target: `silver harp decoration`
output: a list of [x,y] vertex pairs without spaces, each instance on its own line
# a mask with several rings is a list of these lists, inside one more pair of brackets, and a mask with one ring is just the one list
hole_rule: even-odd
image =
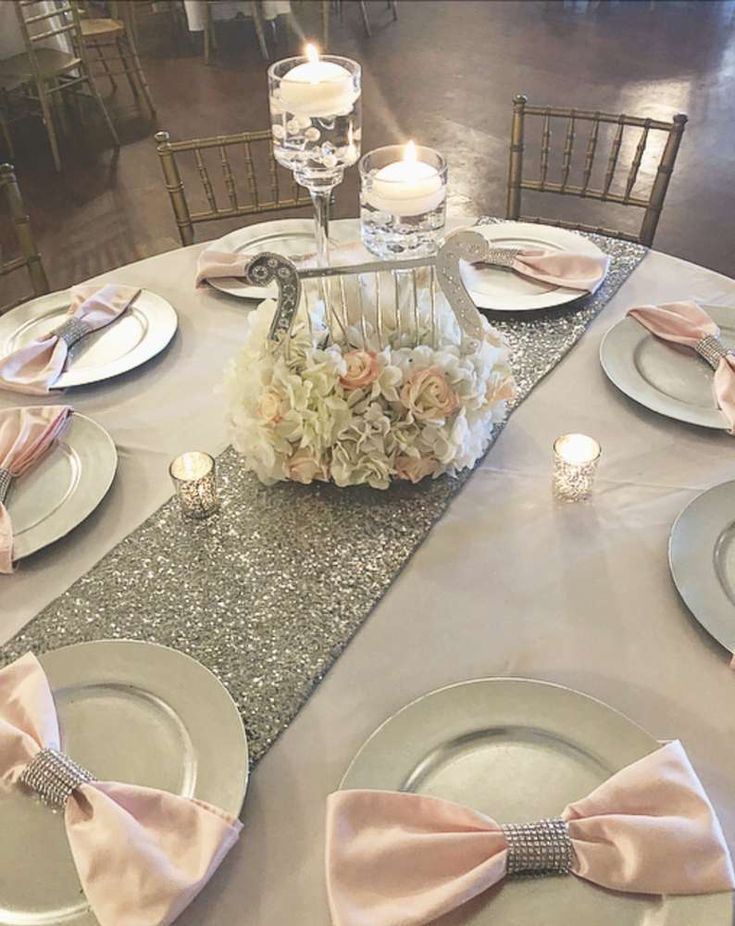
[[252,285],[265,286],[275,283],[278,290],[277,305],[269,332],[269,340],[273,348],[284,347],[287,351],[296,318],[302,308],[309,325],[315,299],[324,306],[325,323],[331,337],[348,336],[348,330],[361,332],[364,345],[370,337],[379,348],[388,344],[388,332],[397,337],[402,345],[422,343],[421,306],[423,300],[424,332],[435,345],[437,330],[437,291],[441,292],[453,312],[462,331],[470,337],[482,338],[482,319],[464,285],[460,270],[460,261],[481,262],[490,260],[491,246],[479,232],[463,230],[451,234],[433,257],[363,263],[335,267],[300,269],[288,258],[267,251],[254,257],[247,269],[247,279]]

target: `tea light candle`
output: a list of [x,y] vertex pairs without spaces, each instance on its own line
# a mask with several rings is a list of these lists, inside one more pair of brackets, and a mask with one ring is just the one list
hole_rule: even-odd
[[215,477],[215,461],[210,455],[199,451],[193,451],[182,454],[171,463],[169,470],[183,514],[187,517],[200,519],[210,516],[218,507]]
[[305,51],[307,62],[297,65],[285,74],[280,84],[279,106],[286,112],[303,117],[325,117],[346,114],[350,112],[359,94],[355,90],[352,76],[345,68],[334,62],[320,60],[316,46],[306,44]]
[[553,486],[556,495],[564,500],[577,501],[587,498],[590,494],[601,453],[600,444],[593,438],[578,432],[559,436],[553,444],[554,462]]
[[389,164],[379,170],[372,179],[371,189],[365,195],[372,208],[402,216],[414,216],[430,212],[438,207],[444,199],[446,192],[438,172],[432,165],[418,161],[414,142],[410,140],[405,147],[403,159]]

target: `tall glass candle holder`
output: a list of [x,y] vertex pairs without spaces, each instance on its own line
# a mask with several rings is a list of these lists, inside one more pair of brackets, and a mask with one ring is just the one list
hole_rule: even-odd
[[364,244],[370,252],[382,259],[430,256],[436,251],[440,234],[446,224],[447,164],[441,153],[410,142],[405,146],[393,145],[380,148],[366,154],[360,162],[360,176],[361,236]]
[[315,231],[318,266],[328,265],[328,239],[329,205],[333,188],[343,181],[345,169],[358,161],[360,154],[361,128],[361,66],[351,59],[331,55],[319,56],[314,46],[306,45],[306,55],[285,59],[274,63],[268,70],[269,93],[274,155],[277,162],[293,172],[295,181],[310,191],[315,211]]
[[579,501],[588,498],[591,493],[601,453],[600,444],[592,437],[577,433],[561,435],[555,441],[553,447],[554,464],[553,485],[555,496],[566,501]]

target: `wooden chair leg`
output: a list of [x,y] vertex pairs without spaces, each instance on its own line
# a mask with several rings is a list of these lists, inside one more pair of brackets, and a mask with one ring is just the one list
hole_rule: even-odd
[[90,92],[94,98],[102,114],[110,134],[113,140],[113,146],[120,149],[120,141],[112,121],[96,86],[90,78],[89,74],[85,74],[86,82],[89,87]]
[[123,44],[123,39],[117,39],[115,42],[116,49],[132,93],[137,101],[139,98],[139,91],[137,82],[136,82],[127,49]]
[[367,35],[371,38],[372,34],[369,19],[367,8],[365,0],[360,0],[360,8],[364,26]]
[[57,172],[61,172],[61,161],[55,127],[53,121],[53,114],[48,95],[43,84],[39,82],[37,85],[38,97],[42,115],[42,120],[46,129],[52,155]]
[[205,3],[205,10],[204,35],[204,54],[205,64],[209,65],[212,51],[214,50],[213,22],[212,21],[208,3]]
[[398,19],[398,15],[397,0],[388,0],[387,5],[391,11],[393,20],[395,21]]
[[2,139],[5,147],[6,159],[12,162],[14,159],[14,150],[8,124],[4,113],[0,108],[0,136]]
[[264,30],[262,12],[258,0],[253,0],[252,7],[253,19],[260,49],[264,60],[269,61],[269,54]]
[[101,45],[95,42],[89,46],[96,51],[98,59],[101,63],[106,76],[110,83],[111,89],[113,93],[117,90],[117,85],[109,66],[108,62]]
[[136,47],[133,41],[126,36],[122,42],[127,48],[133,67],[136,76],[142,90],[148,106],[152,115],[155,115],[156,110],[147,80],[138,55]]
[[321,50],[325,52],[328,50],[329,34],[330,0],[321,0],[322,37],[323,49]]

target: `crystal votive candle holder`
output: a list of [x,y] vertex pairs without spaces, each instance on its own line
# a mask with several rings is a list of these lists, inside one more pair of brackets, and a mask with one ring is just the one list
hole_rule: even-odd
[[386,146],[367,153],[360,161],[360,216],[362,241],[370,252],[383,260],[429,256],[435,253],[446,222],[447,162],[439,152],[410,142],[406,146],[398,145]]
[[600,444],[592,437],[578,433],[564,434],[556,439],[553,446],[554,465],[553,480],[554,493],[559,498],[566,501],[579,501],[588,498],[591,493],[601,453]]
[[203,519],[208,517],[218,509],[215,462],[209,454],[198,451],[191,451],[181,455],[172,462],[169,469],[183,515],[188,518]]

